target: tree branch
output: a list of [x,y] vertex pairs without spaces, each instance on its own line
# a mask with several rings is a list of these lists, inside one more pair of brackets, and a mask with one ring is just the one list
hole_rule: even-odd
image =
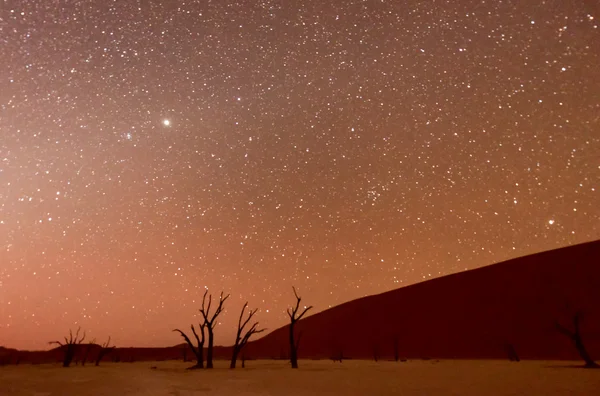
[[208,296],[208,304],[206,304],[206,296],[208,293],[207,289],[203,297],[203,302],[200,311],[204,319],[205,325],[208,325],[211,329],[214,328],[214,321],[223,310],[223,306],[224,302],[228,299],[230,295],[223,297],[223,292],[221,292],[219,303],[214,313],[210,316],[210,310],[212,303],[212,296],[210,293]]
[[266,330],[267,329],[257,329],[258,323],[259,322],[255,322],[243,338],[240,344],[242,348],[246,343],[247,343],[252,335],[260,333]]
[[[102,348],[109,348],[111,338],[109,335],[107,342],[104,344],[102,344]],[[114,349],[114,346],[113,347]]]
[[195,350],[195,348],[191,341],[185,333],[179,329],[174,329],[173,332],[179,332],[181,335],[190,346],[193,349],[191,350]]
[[310,307],[306,307],[302,313],[298,316],[296,320],[299,321],[307,312],[309,310],[314,307],[312,306],[308,306]]
[[574,333],[568,329],[557,322],[555,322],[555,326],[558,331],[564,335],[570,338],[572,338],[574,337]]
[[[199,348],[202,344],[200,340],[198,335],[197,334],[193,324],[191,325],[191,329],[197,341]],[[204,332],[202,327],[202,332],[204,338]]]

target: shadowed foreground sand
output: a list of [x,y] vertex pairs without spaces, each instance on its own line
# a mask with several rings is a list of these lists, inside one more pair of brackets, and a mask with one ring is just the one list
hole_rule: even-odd
[[72,367],[65,370],[58,365],[25,365],[0,367],[0,395],[48,396],[71,395],[170,395],[179,396],[212,394],[217,395],[397,395],[560,395],[590,395],[600,390],[600,370],[574,368],[579,362],[551,362],[529,361],[514,363],[503,361],[411,361],[405,363],[357,361],[346,361],[342,364],[329,361],[300,361],[300,370],[292,370],[283,361],[249,361],[246,369],[228,370],[225,362],[219,361],[213,371],[185,371],[189,364],[174,362],[108,363],[98,367]]

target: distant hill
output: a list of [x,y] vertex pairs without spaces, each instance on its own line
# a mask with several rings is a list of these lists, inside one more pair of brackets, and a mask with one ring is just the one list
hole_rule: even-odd
[[[584,314],[581,324],[582,334],[592,356],[600,360],[600,240],[523,257],[484,267],[439,278],[380,294],[357,299],[316,314],[300,321],[296,328],[302,335],[299,353],[301,358],[326,358],[342,356],[353,358],[393,358],[396,343],[399,356],[409,358],[508,358],[507,349],[510,344],[522,359],[580,359],[569,339],[556,330],[555,320],[571,328],[573,314],[578,310]],[[289,326],[285,326],[247,345],[246,355],[256,358],[285,357],[288,353],[288,336]],[[318,305],[318,301],[303,301],[303,303]]]
[[[522,359],[580,359],[568,338],[556,331],[555,321],[571,328],[574,312],[584,313],[581,325],[584,340],[591,355],[600,361],[600,240],[523,257],[488,266],[435,279],[380,294],[357,299],[305,318],[296,325],[297,333],[302,333],[299,354],[301,358],[326,358],[339,357],[359,359],[393,359],[396,349],[400,358],[492,358],[507,359],[509,344]],[[185,344],[162,348],[118,348],[105,357],[105,361],[139,361],[183,359],[184,353],[190,361],[193,356]],[[247,345],[244,355],[250,359],[284,359],[288,357],[288,326],[284,326]],[[59,362],[62,356],[60,348],[47,351],[20,351],[0,347],[0,364]],[[215,359],[230,358],[232,347],[215,347]],[[74,361],[80,361],[85,352],[86,344],[82,344]],[[90,350],[90,361],[96,357],[99,345]],[[318,306],[318,301],[302,301]]]

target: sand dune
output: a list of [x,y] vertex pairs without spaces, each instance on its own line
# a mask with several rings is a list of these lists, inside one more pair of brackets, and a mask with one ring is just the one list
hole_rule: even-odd
[[[302,333],[300,357],[321,358],[341,355],[356,358],[372,358],[375,353],[383,358],[393,357],[395,341],[400,356],[412,358],[507,358],[507,346],[511,344],[522,359],[579,359],[578,354],[569,339],[556,330],[555,321],[571,327],[574,313],[581,312],[583,316],[581,324],[582,334],[592,355],[600,358],[600,242],[596,241],[519,258],[489,266],[448,276],[349,302],[311,316],[298,323],[297,331]],[[260,358],[277,357],[287,354],[288,330],[287,325],[248,345],[247,355]]]

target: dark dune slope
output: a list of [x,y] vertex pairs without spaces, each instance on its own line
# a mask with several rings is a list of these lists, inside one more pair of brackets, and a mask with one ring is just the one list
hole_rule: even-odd
[[[600,359],[600,240],[519,258],[477,269],[443,277],[380,294],[351,301],[306,318],[297,324],[297,331],[302,333],[300,358],[327,358],[341,355],[353,358],[372,358],[375,353],[382,358],[393,358],[395,341],[400,356],[410,358],[507,358],[507,345],[513,345],[521,358],[540,359],[579,359],[578,354],[568,338],[558,332],[555,326],[556,320],[571,328],[574,313],[578,311],[584,313],[581,328],[590,353]],[[288,355],[288,327],[285,326],[248,345],[245,353],[251,358],[280,358]]]

